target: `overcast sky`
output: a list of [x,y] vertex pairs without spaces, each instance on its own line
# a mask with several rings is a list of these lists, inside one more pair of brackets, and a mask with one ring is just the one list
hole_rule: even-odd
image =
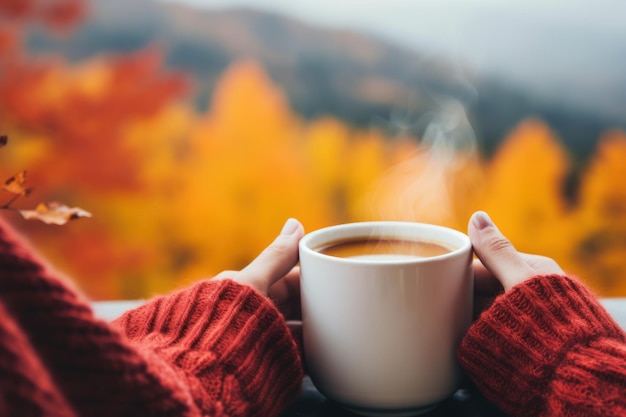
[[[604,53],[618,53],[612,44],[619,40],[626,46],[626,0],[365,0],[164,0],[209,8],[246,6],[283,13],[318,25],[342,28],[352,28],[378,34],[423,52],[427,49],[470,60],[472,64],[480,66],[484,60],[494,61],[497,56],[505,66],[513,58],[516,66],[520,57],[526,56],[531,60],[554,58],[552,51],[565,55],[562,65],[570,66],[577,55],[582,60],[599,59],[596,55]],[[568,38],[576,47],[576,51],[566,50]]]
[[[476,71],[501,73],[514,80],[531,84],[547,92],[552,89],[562,95],[570,90],[573,99],[588,101],[589,92],[611,95],[623,93],[626,82],[626,0],[298,0],[161,0],[208,8],[218,8],[244,6],[281,13],[321,26],[355,29],[376,34],[423,52],[439,53],[458,60]],[[615,83],[621,84],[620,91],[616,92]]]
[[[557,25],[575,26],[585,29],[609,32],[622,35],[626,34],[626,1],[622,0],[388,0],[381,1],[364,0],[165,0],[180,2],[207,8],[245,6],[280,12],[321,25],[340,27],[349,27],[377,32],[390,36],[407,43],[423,43],[422,39],[439,44],[452,44],[459,41],[472,30],[481,30],[477,25],[495,17],[511,23],[537,20],[541,23],[550,22]],[[534,27],[527,27],[527,31],[532,31]]]

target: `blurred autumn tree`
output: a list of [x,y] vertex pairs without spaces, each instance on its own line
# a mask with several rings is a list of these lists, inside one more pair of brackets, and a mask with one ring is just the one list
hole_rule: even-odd
[[590,281],[601,293],[626,295],[626,182],[626,132],[616,130],[605,133],[600,139],[598,147],[582,179],[578,207],[571,220],[571,225],[574,244],[566,256],[572,269]]
[[185,88],[185,78],[161,73],[160,53],[155,49],[119,57],[101,57],[75,67],[55,58],[30,56],[23,46],[23,32],[27,25],[42,25],[58,36],[66,35],[86,11],[86,3],[80,0],[0,0],[0,126],[12,139],[14,145],[0,156],[3,167],[16,172],[27,160],[29,177],[37,187],[32,196],[38,200],[61,199],[65,201],[80,199],[81,204],[95,207],[96,220],[66,228],[62,232],[30,223],[16,225],[27,232],[43,250],[71,272],[83,273],[86,290],[96,296],[115,296],[121,289],[111,277],[124,264],[132,268],[135,263],[134,248],[116,240],[108,222],[101,214],[101,202],[112,196],[135,193],[144,187],[140,180],[141,155],[127,143],[124,131],[135,121],[151,117],[163,107],[180,97]]
[[582,177],[577,201],[573,204],[564,198],[564,182],[571,169],[567,152],[551,129],[540,120],[523,120],[504,140],[492,159],[486,161],[470,147],[424,146],[426,142],[410,136],[389,137],[376,130],[357,130],[331,117],[307,121],[295,115],[280,88],[271,81],[262,67],[252,61],[236,62],[221,75],[208,110],[201,115],[184,99],[190,83],[183,75],[165,73],[157,47],[122,56],[99,56],[74,65],[55,59],[29,56],[21,43],[20,30],[35,21],[63,34],[86,12],[81,0],[0,1],[0,127],[14,142],[0,157],[2,167],[16,172],[27,167],[40,198],[59,198],[92,211],[93,219],[59,229],[11,218],[55,264],[66,270],[93,299],[145,297],[227,269],[238,269],[247,263],[272,240],[287,217],[299,217],[308,231],[334,223],[374,219],[428,221],[464,230],[471,211],[485,208],[520,250],[552,256],[568,270],[581,276],[602,295],[626,295],[626,190],[621,181],[626,165],[626,135],[622,131],[607,132]]

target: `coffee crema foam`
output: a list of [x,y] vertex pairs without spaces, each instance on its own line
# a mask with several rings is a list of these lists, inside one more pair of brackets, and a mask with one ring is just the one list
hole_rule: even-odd
[[354,238],[331,242],[316,251],[326,255],[342,258],[388,261],[399,260],[408,260],[418,258],[423,258],[437,256],[449,253],[457,249],[441,242],[436,242],[391,238]]

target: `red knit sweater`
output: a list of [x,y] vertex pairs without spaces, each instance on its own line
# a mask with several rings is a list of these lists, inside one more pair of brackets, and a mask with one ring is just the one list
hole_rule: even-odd
[[559,276],[538,276],[515,287],[509,292],[499,297],[491,307],[473,324],[458,350],[459,360],[486,397],[512,416],[626,416],[626,334],[612,319],[589,290],[574,278]]
[[[151,301],[109,324],[94,317],[88,304],[65,281],[46,266],[0,220],[0,416],[175,416],[250,416],[269,417],[279,415],[298,394],[303,371],[296,346],[279,312],[266,298],[250,288],[228,281],[203,281],[189,288]],[[491,401],[513,416],[626,416],[626,336],[586,288],[576,280],[558,275],[533,278],[500,297],[472,326],[458,350],[459,359],[476,384]]]
[[110,324],[94,317],[89,306],[66,281],[40,262],[6,225],[0,222],[0,416],[14,417],[43,416],[170,416],[174,417],[197,416],[278,416],[297,396],[301,385],[302,368],[296,345],[278,311],[269,300],[251,288],[226,280],[200,282],[187,289],[151,301]]

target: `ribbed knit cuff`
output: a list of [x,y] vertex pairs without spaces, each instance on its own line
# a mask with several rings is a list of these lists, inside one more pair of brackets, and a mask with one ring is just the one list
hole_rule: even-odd
[[187,386],[179,380],[172,367],[161,359],[140,354],[118,331],[112,329],[105,321],[95,318],[88,303],[76,293],[65,279],[44,263],[27,243],[0,218],[0,323],[0,416],[198,416],[197,408],[193,407]]
[[624,339],[624,333],[599,303],[594,295],[575,278],[556,275],[535,277],[515,287],[498,298],[488,310],[484,312],[468,331],[457,352],[461,363],[478,387],[488,399],[511,415],[536,415],[544,407],[543,398],[555,370],[569,351],[581,345],[586,345],[601,337]]
[[282,316],[269,299],[250,287],[238,284],[230,280],[207,280],[198,283],[189,288],[164,297],[160,297],[135,310],[128,312],[115,322],[133,340],[152,349],[171,363],[183,370],[188,377],[198,405],[203,409],[203,403],[221,403],[228,415],[269,416],[279,415],[298,395],[303,372],[298,350]]

